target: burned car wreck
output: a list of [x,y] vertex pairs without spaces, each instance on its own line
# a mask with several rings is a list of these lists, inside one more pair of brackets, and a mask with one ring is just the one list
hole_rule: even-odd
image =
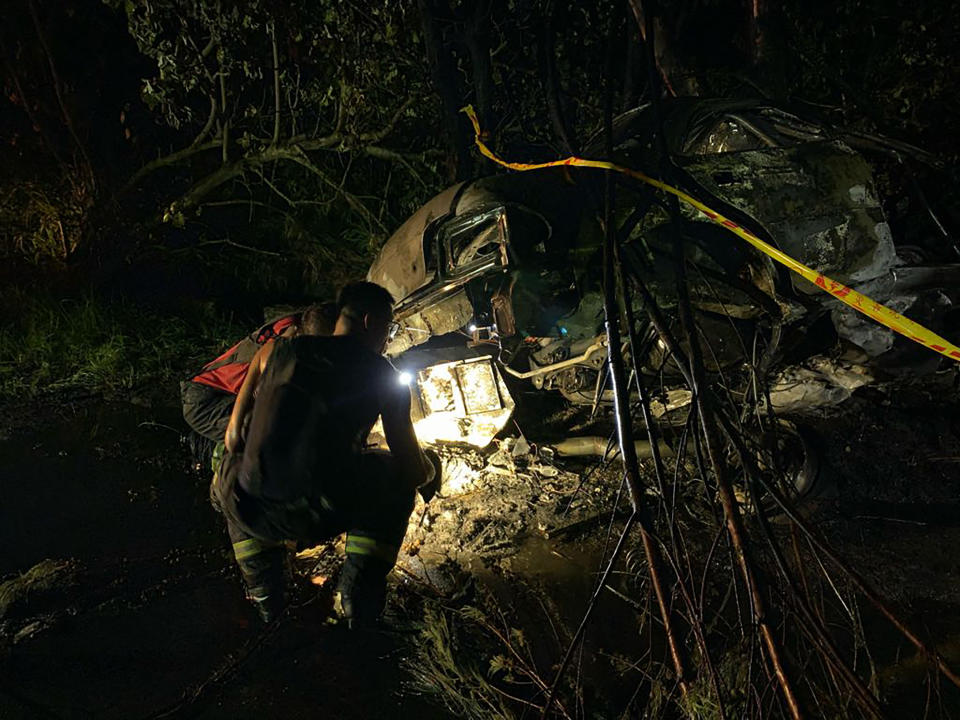
[[[396,315],[402,329],[387,350],[416,387],[418,432],[424,441],[461,441],[482,445],[504,426],[514,405],[507,385],[558,392],[566,401],[592,411],[613,401],[606,375],[601,266],[602,245],[600,172],[562,168],[487,177],[448,188],[425,204],[390,237],[368,272],[368,279],[384,286],[398,299]],[[688,99],[668,105],[663,125],[678,184],[798,260],[949,337],[956,323],[955,294],[960,288],[960,270],[953,247],[938,252],[897,244],[886,221],[870,163],[849,138],[771,106],[745,102]],[[802,277],[793,275],[695,210],[684,208],[682,223],[673,221],[665,203],[648,189],[618,178],[615,222],[623,265],[628,278],[640,279],[673,323],[678,305],[672,243],[674,232],[682,233],[689,288],[707,371],[741,404],[801,416],[844,401],[858,387],[902,373],[926,373],[938,368],[941,358],[836,301]],[[668,351],[638,308],[639,367],[653,393],[652,414],[665,426],[684,424],[691,395]],[[655,175],[650,141],[653,119],[649,108],[640,108],[615,119],[613,131],[615,162]],[[564,446],[572,454],[603,453],[603,444],[586,440]],[[602,157],[601,142],[590,143],[582,156]],[[757,389],[756,372],[767,378],[767,391]]]

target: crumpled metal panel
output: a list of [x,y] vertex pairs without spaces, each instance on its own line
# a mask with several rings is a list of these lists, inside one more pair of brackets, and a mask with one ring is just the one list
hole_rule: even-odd
[[858,388],[873,382],[874,378],[867,368],[854,364],[848,366],[823,356],[815,356],[807,361],[805,366],[789,367],[782,371],[771,384],[769,390],[770,403],[776,412],[807,413],[822,413],[826,408],[838,405],[846,400]]
[[423,443],[458,442],[481,447],[487,446],[507,423],[514,409],[514,402],[499,372],[489,356],[434,365],[417,372],[415,401],[412,415],[418,439]]
[[462,183],[447,189],[431,199],[402,224],[383,246],[368,271],[366,279],[382,286],[390,292],[397,303],[428,284],[435,274],[435,268],[428,268],[425,260],[423,242],[425,229],[438,218],[450,212],[453,201]]
[[[804,143],[798,146],[713,155],[687,164],[685,168],[709,190],[754,218],[768,230],[779,247],[793,258],[846,284],[855,284],[880,276],[896,263],[894,244],[873,185],[871,168],[865,159],[840,141]],[[821,292],[804,278],[794,275],[790,278],[797,290],[811,295]]]
[[461,290],[416,313],[406,316],[400,320],[401,329],[392,341],[386,347],[386,355],[394,357],[411,348],[425,342],[434,336],[453,332],[467,325],[473,316],[474,310],[465,292]]
[[470,209],[494,200],[496,196],[477,182],[455,184],[429,200],[399,227],[384,244],[368,271],[366,279],[385,287],[391,294],[396,302],[401,302],[415,292],[425,287],[436,278],[436,267],[424,256],[424,238],[427,228],[445,216],[462,215]]
[[[933,330],[942,331],[940,324],[943,318],[954,306],[950,296],[936,287],[922,288],[912,287],[907,283],[900,283],[892,272],[861,285],[858,290],[904,316],[920,319]],[[918,356],[917,360],[934,368],[940,362],[936,354],[924,352],[922,348],[846,305],[838,303],[831,313],[832,320],[839,336],[861,348],[873,360],[881,358],[899,345],[904,352]],[[901,356],[899,364],[911,368],[914,363]]]

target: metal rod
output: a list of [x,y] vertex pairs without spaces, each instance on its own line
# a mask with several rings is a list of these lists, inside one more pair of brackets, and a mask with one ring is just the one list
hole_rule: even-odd
[[551,365],[539,367],[526,372],[520,372],[513,369],[504,364],[503,369],[511,375],[519,379],[527,379],[550,372],[557,371],[561,369],[585,362],[590,359],[593,355],[606,346],[607,342],[607,338],[600,338],[581,355]]

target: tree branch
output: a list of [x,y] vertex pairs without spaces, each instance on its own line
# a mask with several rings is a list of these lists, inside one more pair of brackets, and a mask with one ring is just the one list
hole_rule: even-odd
[[366,133],[359,135],[357,139],[361,142],[374,144],[382,140],[393,131],[402,116],[405,112],[414,102],[414,98],[410,95],[401,105],[394,114],[386,126],[375,132]]
[[295,209],[297,203],[290,198],[285,194],[269,179],[266,176],[257,166],[253,166],[252,169],[271,190],[291,207]]
[[364,146],[363,150],[366,154],[374,158],[396,162],[403,166],[424,189],[429,189],[428,185],[403,155],[398,152],[374,145]]
[[275,24],[272,21],[269,25],[269,31],[271,40],[273,63],[274,93],[274,101],[275,111],[272,144],[275,145],[279,142],[280,128],[280,117],[281,113],[280,104],[280,81],[278,52],[276,40]]
[[487,29],[490,23],[490,2],[486,0],[474,0],[474,7],[466,28],[464,39],[471,57],[473,83],[478,114],[483,128],[492,128],[496,127],[493,117],[493,83],[489,33]]
[[29,0],[27,5],[40,42],[46,57],[51,75],[54,90],[65,124],[79,151],[84,161],[90,184],[92,190],[96,188],[96,181],[94,175],[93,166],[88,155],[84,144],[79,138],[71,116],[66,106],[61,89],[61,82],[55,66],[54,60],[41,25],[34,0]]
[[460,89],[455,69],[455,62],[449,48],[445,45],[437,17],[437,5],[441,6],[447,17],[451,14],[448,0],[418,0],[421,18],[424,46],[428,64],[431,70],[433,85],[443,104],[443,123],[447,137],[454,167],[453,175],[461,179],[472,174],[471,139],[467,134],[464,125],[459,119],[459,110],[462,103]]
[[555,134],[562,142],[565,150],[568,154],[576,155],[579,151],[563,110],[561,99],[561,88],[559,78],[556,70],[555,51],[554,14],[553,2],[546,9],[546,19],[543,25],[540,44],[540,59],[547,106],[552,126]]
[[140,182],[146,176],[158,169],[174,165],[196,154],[221,147],[221,139],[215,139],[205,143],[195,144],[156,159],[148,163],[137,171],[120,191],[119,195],[125,194]]
[[220,99],[222,124],[221,127],[221,140],[222,154],[221,161],[224,166],[228,163],[229,123],[226,113],[226,94],[225,75],[222,63],[220,61],[218,74],[221,100]]
[[215,96],[209,96],[211,106],[207,121],[204,126],[191,144],[191,147],[197,146],[206,138],[213,126],[216,118],[216,111],[217,109]]
[[364,216],[373,224],[377,226],[384,232],[388,232],[386,227],[358,198],[341,187],[307,158],[305,154],[301,152],[287,158],[299,164],[318,177],[326,184],[341,194],[350,207]]
[[226,245],[251,252],[276,257],[282,257],[282,254],[274,251],[270,251],[252,247],[235,242],[228,238],[218,240],[205,241],[197,244],[194,248],[213,245]]

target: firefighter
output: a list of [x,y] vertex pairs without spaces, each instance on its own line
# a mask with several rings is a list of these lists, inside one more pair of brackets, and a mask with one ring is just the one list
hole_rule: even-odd
[[191,430],[189,442],[196,461],[202,466],[212,465],[215,470],[223,454],[222,442],[235,400],[255,352],[278,337],[291,337],[297,334],[305,313],[316,315],[315,321],[321,325],[321,334],[331,334],[336,320],[335,303],[326,303],[275,319],[265,324],[232,346],[189,378],[180,383],[183,415]]
[[[284,542],[294,541],[301,547],[313,546],[346,532],[346,557],[338,588],[341,612],[350,627],[374,623],[385,605],[387,575],[395,563],[417,491],[438,475],[421,453],[410,418],[410,393],[382,353],[396,325],[392,320],[392,297],[383,287],[365,281],[345,286],[338,299],[338,314],[333,336],[319,336],[317,327],[305,322],[296,338],[280,338],[259,350],[241,387],[224,439],[228,451],[216,489],[247,592],[265,622],[274,619],[284,606]],[[379,416],[390,452],[365,450],[367,435]]]

